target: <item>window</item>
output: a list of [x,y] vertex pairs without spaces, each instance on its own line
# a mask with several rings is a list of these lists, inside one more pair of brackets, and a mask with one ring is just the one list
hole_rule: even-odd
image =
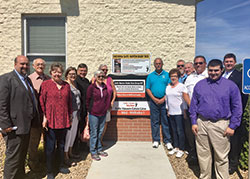
[[[31,63],[32,63],[34,59],[39,58],[43,58],[46,62],[46,67],[45,72],[47,75],[51,64],[55,62],[61,63],[65,69],[66,59],[66,18],[64,17],[30,16],[25,16],[23,19],[24,34],[23,38],[24,44],[24,54],[29,58]],[[34,70],[31,66],[31,74]]]

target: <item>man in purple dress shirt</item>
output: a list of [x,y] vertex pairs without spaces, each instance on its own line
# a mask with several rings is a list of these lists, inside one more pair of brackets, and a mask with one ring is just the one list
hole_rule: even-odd
[[194,90],[189,111],[192,123],[192,130],[196,137],[196,142],[197,152],[200,168],[200,179],[211,178],[212,152],[214,153],[214,163],[216,178],[220,178],[222,179],[229,178],[228,165],[228,155],[230,147],[229,137],[233,135],[236,128],[240,125],[242,112],[241,96],[237,85],[230,80],[221,77],[223,66],[221,60],[214,59],[209,62],[208,67],[208,73],[209,77],[198,82],[194,88]]

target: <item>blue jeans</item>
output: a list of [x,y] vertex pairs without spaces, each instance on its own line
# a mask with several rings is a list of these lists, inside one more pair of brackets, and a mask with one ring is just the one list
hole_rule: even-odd
[[173,136],[173,145],[175,148],[179,148],[180,150],[184,150],[185,148],[185,139],[183,123],[183,115],[170,115],[170,122],[172,130]]
[[105,123],[105,119],[106,115],[102,116],[95,116],[90,114],[89,117],[90,135],[90,153],[93,154],[97,154],[97,152],[99,152],[103,150],[101,142],[101,137],[104,129]]
[[52,173],[53,169],[54,164],[55,166],[54,160],[53,160],[55,155],[54,150],[55,152],[55,145],[57,141],[57,149],[59,153],[59,167],[63,167],[64,157],[64,147],[67,130],[66,128],[62,129],[54,129],[48,128],[48,131],[45,133],[46,137],[45,149],[46,155],[47,171],[48,173]]
[[165,143],[171,142],[171,136],[170,134],[168,120],[166,112],[165,101],[163,104],[157,105],[151,98],[150,101],[150,115],[151,123],[152,137],[153,141],[157,141],[160,142],[160,123],[162,127],[163,141]]

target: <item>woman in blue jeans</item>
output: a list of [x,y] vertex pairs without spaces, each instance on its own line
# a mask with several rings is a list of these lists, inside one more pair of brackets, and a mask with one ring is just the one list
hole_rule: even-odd
[[105,76],[104,72],[102,71],[97,71],[94,76],[95,78],[95,82],[90,85],[87,90],[86,105],[88,112],[89,116],[90,136],[90,151],[92,159],[97,161],[101,160],[100,156],[105,157],[109,155],[105,152],[103,150],[101,142],[101,137],[104,129],[105,123],[105,119],[108,108],[110,107],[110,103],[107,90],[107,87],[104,82]]
[[166,91],[166,107],[168,110],[168,114],[170,118],[170,122],[173,135],[173,143],[174,149],[169,152],[170,155],[176,154],[177,159],[182,157],[184,153],[185,141],[184,129],[183,122],[183,114],[185,102],[189,105],[190,103],[190,99],[187,93],[187,89],[184,84],[180,83],[178,81],[181,75],[180,71],[177,69],[173,69],[169,71],[170,80],[171,78],[171,83],[167,86]]
[[70,173],[69,169],[64,166],[64,154],[65,138],[67,131],[70,127],[72,122],[72,97],[70,87],[68,83],[62,80],[63,66],[59,63],[52,64],[50,69],[51,79],[43,82],[41,86],[40,97],[40,102],[41,106],[44,116],[42,124],[43,128],[46,130],[45,135],[46,140],[45,141],[46,164],[47,166],[47,179],[54,179],[53,167],[55,166],[55,145],[59,154],[58,161],[59,159],[59,172],[65,174]]

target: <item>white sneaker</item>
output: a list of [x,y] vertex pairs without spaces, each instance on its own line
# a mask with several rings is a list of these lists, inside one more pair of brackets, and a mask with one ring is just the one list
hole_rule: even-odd
[[164,146],[166,146],[168,150],[172,150],[173,148],[172,144],[169,142],[170,143],[166,143],[166,145]]
[[184,152],[180,150],[179,150],[176,155],[176,158],[181,158],[184,154]]
[[159,146],[159,142],[158,141],[154,141],[152,147],[154,148],[158,148]]
[[170,155],[172,155],[178,152],[179,150],[176,148],[173,149],[167,153]]

